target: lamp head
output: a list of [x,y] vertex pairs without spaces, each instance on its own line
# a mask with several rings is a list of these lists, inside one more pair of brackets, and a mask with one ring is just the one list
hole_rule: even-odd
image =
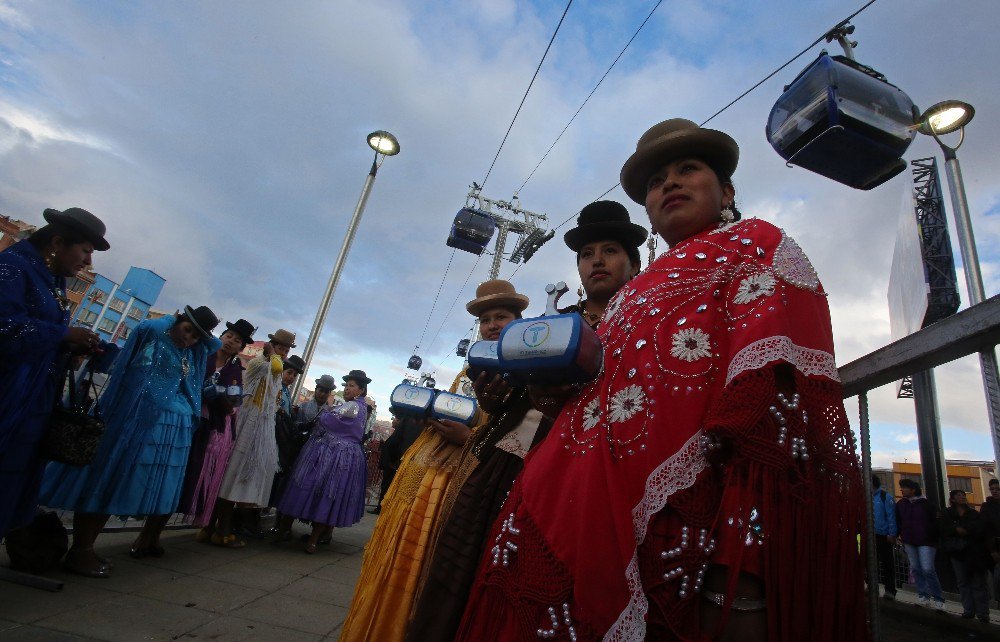
[[378,130],[368,135],[367,140],[370,147],[378,153],[388,156],[392,156],[398,154],[400,150],[399,143],[395,136],[388,132],[383,130]]
[[971,121],[975,113],[974,109],[970,104],[955,100],[947,100],[936,104],[926,110],[919,118],[917,125],[920,132],[927,135],[941,135],[950,133],[961,129]]

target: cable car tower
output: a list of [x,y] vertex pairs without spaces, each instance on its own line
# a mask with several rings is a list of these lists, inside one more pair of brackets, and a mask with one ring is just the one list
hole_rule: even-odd
[[[554,231],[547,230],[548,216],[523,209],[516,195],[510,201],[496,200],[481,196],[482,188],[474,181],[467,196],[465,205],[455,217],[447,242],[448,246],[479,255],[490,252],[486,249],[492,237],[496,237],[492,253],[493,259],[489,274],[489,280],[498,278],[501,264],[504,258],[513,263],[527,262],[541,246],[554,236]],[[505,255],[509,234],[517,234],[517,239],[513,251]]]

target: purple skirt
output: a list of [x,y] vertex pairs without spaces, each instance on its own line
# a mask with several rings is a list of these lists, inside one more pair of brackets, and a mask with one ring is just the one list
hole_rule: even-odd
[[366,457],[360,443],[317,430],[310,438],[297,458],[290,478],[277,509],[284,515],[337,527],[348,527],[360,521],[364,514],[366,479]]

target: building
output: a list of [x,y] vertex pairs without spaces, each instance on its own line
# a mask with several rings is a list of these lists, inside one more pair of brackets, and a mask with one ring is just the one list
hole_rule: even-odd
[[[989,495],[988,484],[989,480],[996,477],[995,463],[991,461],[947,460],[946,465],[949,490],[965,490],[970,505],[980,506]],[[873,473],[881,479],[883,489],[892,493],[897,500],[902,497],[898,484],[900,480],[905,478],[914,480],[925,489],[920,463],[893,462],[892,469],[873,469]]]
[[87,293],[96,280],[96,274],[89,266],[74,277],[67,279],[66,290],[66,296],[70,303],[70,312],[71,318],[75,316]]
[[160,294],[166,280],[151,270],[132,266],[121,285],[98,273],[91,273],[93,280],[89,285],[84,277],[80,275],[67,281],[67,295],[71,292],[81,297],[72,314],[71,323],[78,326],[93,328],[103,340],[122,346],[130,333],[147,315]]
[[6,216],[0,215],[0,251],[3,251],[17,242],[26,238],[38,228],[22,221]]

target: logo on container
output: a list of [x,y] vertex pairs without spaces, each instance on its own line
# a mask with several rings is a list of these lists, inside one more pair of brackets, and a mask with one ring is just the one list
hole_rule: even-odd
[[523,332],[522,337],[524,344],[532,348],[540,346],[549,338],[550,332],[550,327],[548,323],[544,321],[538,321],[527,326]]

